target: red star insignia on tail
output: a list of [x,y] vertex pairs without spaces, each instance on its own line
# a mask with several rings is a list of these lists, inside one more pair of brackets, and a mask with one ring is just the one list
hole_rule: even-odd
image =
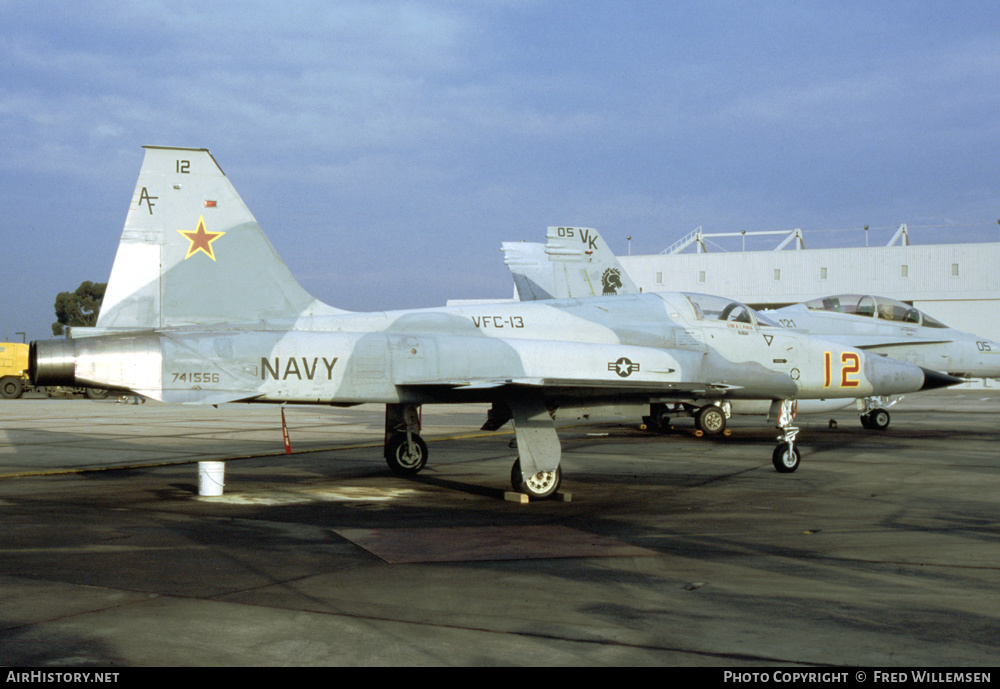
[[206,232],[204,217],[200,215],[196,230],[192,231],[178,230],[178,232],[190,241],[190,245],[185,256],[185,260],[199,251],[203,252],[214,261],[216,260],[212,246],[212,243],[225,234],[225,232]]

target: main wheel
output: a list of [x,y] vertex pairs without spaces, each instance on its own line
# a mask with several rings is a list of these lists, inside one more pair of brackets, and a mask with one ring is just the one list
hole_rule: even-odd
[[705,435],[713,436],[723,434],[726,424],[726,419],[725,414],[721,408],[715,405],[706,405],[697,412],[696,419],[696,424],[697,428],[703,431]]
[[789,473],[793,472],[798,468],[801,457],[798,449],[786,442],[781,442],[775,449],[772,455],[772,461],[775,468],[779,473]]
[[868,423],[867,427],[874,430],[885,430],[890,425],[890,416],[887,410],[883,409],[875,409],[866,415],[867,417]]
[[411,434],[412,443],[408,443],[405,432],[392,435],[385,445],[385,458],[391,471],[399,475],[408,476],[417,474],[426,464],[428,453],[426,443],[416,434]]
[[89,387],[85,389],[85,395],[88,399],[101,400],[105,399],[110,395],[110,391],[106,389],[96,388],[89,388]]
[[538,472],[530,477],[524,477],[521,470],[519,459],[514,462],[511,472],[511,484],[515,491],[524,493],[535,499],[541,499],[549,497],[557,491],[561,483],[561,468],[557,467],[555,471],[546,471]]
[[21,396],[23,389],[23,384],[20,378],[12,377],[5,377],[0,382],[0,394],[4,398],[11,399],[15,399]]

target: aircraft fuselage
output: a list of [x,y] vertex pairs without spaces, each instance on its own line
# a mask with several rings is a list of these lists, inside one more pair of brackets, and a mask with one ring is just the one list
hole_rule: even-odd
[[[79,332],[76,339],[50,345],[66,350],[54,359],[65,358],[72,347],[73,368],[71,384],[130,389],[162,401],[209,402],[214,399],[337,404],[367,402],[420,403],[453,399],[495,401],[508,384],[536,387],[553,404],[582,395],[612,399],[648,399],[652,397],[759,399],[844,398],[920,389],[924,381],[918,369],[897,365],[853,348],[815,340],[790,331],[737,322],[700,320],[682,294],[637,294],[597,300],[561,300],[437,308],[398,312],[348,313],[199,328],[177,327],[139,333]],[[35,359],[42,383],[56,384],[53,358],[45,353],[49,343],[37,343]]]

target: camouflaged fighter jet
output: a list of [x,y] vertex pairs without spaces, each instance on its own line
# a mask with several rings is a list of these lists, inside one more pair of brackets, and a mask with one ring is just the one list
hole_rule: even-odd
[[779,471],[794,471],[800,460],[790,413],[795,399],[903,393],[952,383],[951,379],[902,363],[783,330],[764,334],[752,314],[739,305],[676,294],[645,294],[367,313],[345,312],[317,301],[298,284],[210,153],[204,149],[147,147],[96,328],[73,330],[72,339],[31,343],[29,371],[37,385],[82,385],[131,391],[163,402],[198,404],[246,402],[342,405],[385,403],[384,457],[392,471],[406,475],[422,470],[429,454],[420,434],[420,406],[428,403],[492,402],[484,429],[495,429],[512,420],[519,454],[512,468],[512,485],[534,497],[550,496],[559,486],[561,449],[552,414],[560,407],[687,398],[768,399],[781,412],[783,432],[772,459]]

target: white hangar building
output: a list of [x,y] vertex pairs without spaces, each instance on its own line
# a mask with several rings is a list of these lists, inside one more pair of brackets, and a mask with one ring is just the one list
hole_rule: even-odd
[[[865,294],[888,297],[911,304],[951,327],[1000,341],[1000,242],[955,244],[910,245],[906,225],[901,226],[887,246],[825,249],[806,249],[801,231],[704,234],[698,229],[659,255],[619,256],[621,264],[642,291],[687,291],[724,295],[758,308],[775,308],[834,294]],[[740,239],[763,234],[780,234],[786,236],[773,251],[740,251]],[[727,237],[736,242],[735,250],[710,252],[708,238]]]

